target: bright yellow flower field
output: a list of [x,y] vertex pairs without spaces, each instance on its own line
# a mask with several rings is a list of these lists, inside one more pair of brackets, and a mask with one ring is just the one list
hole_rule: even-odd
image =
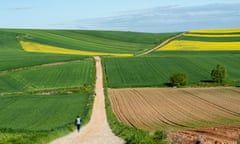
[[176,40],[172,41],[166,45],[158,49],[158,51],[193,51],[233,51],[240,50],[240,42],[206,42],[198,41],[180,40]]
[[198,37],[215,37],[217,38],[220,37],[218,38],[223,37],[240,37],[240,34],[196,34],[190,33],[187,33],[183,34],[183,36],[187,36]]
[[189,32],[194,33],[238,33],[239,32],[240,34],[240,28],[236,28],[232,29],[213,29],[199,30],[192,30]]
[[95,56],[107,55],[110,56],[133,56],[133,54],[122,54],[106,53],[93,52],[77,50],[69,49],[58,47],[47,45],[41,44],[30,42],[28,42],[20,41],[20,43],[25,52],[33,52],[46,53],[63,54],[78,55]]

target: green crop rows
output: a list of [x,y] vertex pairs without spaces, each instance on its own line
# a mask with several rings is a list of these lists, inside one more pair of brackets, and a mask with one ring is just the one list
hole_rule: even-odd
[[93,85],[93,60],[89,59],[90,60],[85,60],[78,62],[74,62],[66,64],[57,65],[51,66],[40,67],[28,69],[14,72],[10,72],[5,74],[0,74],[0,92],[23,91],[39,90],[50,89],[62,88],[73,87],[78,87],[86,85]]
[[14,96],[8,96],[0,97],[0,114],[1,112],[0,119],[1,123],[0,124],[0,128],[9,128],[19,130],[33,130],[38,131],[45,130],[49,130],[57,128],[73,122],[75,116],[84,114],[86,105],[88,100],[88,94],[69,94],[71,95],[64,94],[59,95],[36,95]]
[[234,55],[222,54],[217,55],[213,54],[208,54],[206,53],[194,55],[194,51],[190,54],[186,55],[183,53],[181,54],[167,53],[157,57],[146,57],[124,58],[106,58],[104,59],[107,78],[109,87],[126,87],[163,86],[167,83],[169,83],[169,77],[174,73],[182,72],[187,74],[190,85],[199,83],[201,81],[206,81],[211,79],[210,76],[211,70],[218,64],[225,65],[228,71],[228,80],[240,80],[240,74],[237,68],[240,62],[240,55],[238,54]]
[[216,37],[218,38],[214,37],[202,37],[198,36],[200,37],[187,36],[183,36],[177,39],[180,40],[185,40],[196,41],[200,41],[215,42],[238,42],[240,41],[240,37]]

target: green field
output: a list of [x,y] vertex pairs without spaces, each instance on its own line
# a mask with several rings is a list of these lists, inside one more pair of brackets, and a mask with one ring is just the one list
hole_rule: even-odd
[[64,94],[42,95],[35,95],[13,96],[8,96],[0,97],[0,114],[1,112],[0,119],[1,123],[0,124],[0,129],[6,128],[18,130],[28,130],[37,131],[50,130],[62,127],[68,124],[73,123],[74,119],[77,115],[84,115],[87,106],[89,93],[84,93],[80,94],[78,93],[76,94]]
[[91,107],[92,99],[91,101],[89,96],[93,93],[89,91],[81,91],[81,92],[69,94],[70,93],[62,93],[45,95],[41,94],[22,95],[4,96],[0,97],[0,122],[0,144],[22,144],[22,143],[26,144],[39,143],[44,144],[53,139],[54,138],[59,137],[73,130],[74,120],[77,115],[80,115],[82,118],[84,123],[88,121],[88,114]]
[[180,40],[186,40],[195,41],[199,41],[214,42],[238,42],[240,41],[240,37],[216,37],[218,38],[214,37],[197,37],[187,36],[183,36],[177,39]]
[[40,90],[51,89],[64,88],[73,87],[77,87],[89,85],[93,85],[93,75],[95,75],[93,69],[94,63],[92,59],[87,59],[89,60],[83,60],[79,62],[73,62],[65,64],[56,65],[50,66],[45,66],[27,69],[14,72],[11,72],[0,74],[0,92],[6,92],[27,91]]
[[215,33],[218,31],[212,32],[212,33],[208,31],[202,32],[191,32],[191,31],[186,33],[182,36],[177,39],[179,40],[183,40],[198,41],[215,42],[239,42],[240,40],[239,32],[227,32],[227,30],[226,29],[225,33]]
[[0,121],[0,143],[8,144],[15,143],[45,143],[53,138],[61,136],[72,130],[74,125],[73,120],[78,114],[83,118],[84,123],[88,121],[91,107],[93,101],[91,95],[93,94],[93,90],[95,78],[95,68],[93,59],[86,59],[76,62],[72,62],[54,65],[31,67],[26,68],[26,69],[8,72],[2,72],[0,75]]
[[216,54],[212,52],[213,53],[205,53],[207,52],[199,53],[189,52],[185,54],[185,52],[165,52],[159,52],[158,56],[155,52],[155,55],[147,57],[119,58],[105,58],[104,61],[108,84],[109,87],[142,87],[161,86],[165,86],[165,84],[170,82],[169,77],[174,73],[186,73],[188,77],[189,85],[195,85],[202,81],[206,81],[211,80],[210,74],[212,69],[218,64],[222,64],[227,68],[228,74],[227,80],[236,81],[240,81],[240,74],[237,68],[240,62],[240,54],[230,55],[228,53],[224,54],[224,52]]

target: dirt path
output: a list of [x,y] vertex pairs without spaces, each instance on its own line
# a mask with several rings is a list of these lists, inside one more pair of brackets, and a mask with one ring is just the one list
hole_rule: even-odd
[[108,124],[106,116],[105,108],[105,104],[103,88],[102,73],[102,68],[101,61],[100,57],[95,57],[96,63],[96,73],[97,77],[96,82],[96,96],[94,102],[93,110],[90,122],[85,126],[83,127],[79,133],[75,131],[64,137],[55,140],[55,141],[51,142],[51,144],[100,144],[98,143],[107,144],[124,144],[124,141],[113,134]]
[[172,41],[173,40],[183,35],[185,33],[181,33],[179,34],[169,38],[155,47],[141,54],[137,55],[138,56],[142,56],[150,53],[165,45]]

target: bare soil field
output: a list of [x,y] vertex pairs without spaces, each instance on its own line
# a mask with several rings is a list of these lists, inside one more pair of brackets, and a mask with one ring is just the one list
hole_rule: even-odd
[[206,128],[196,129],[184,130],[169,132],[168,136],[168,140],[173,143],[184,144],[194,144],[198,141],[204,144],[237,144],[237,139],[240,138],[240,126],[222,126],[220,127],[216,127]]
[[[155,131],[161,129],[169,131],[169,138],[182,139],[186,136],[188,140],[192,140],[201,134],[205,137],[208,137],[210,143],[214,141],[221,142],[226,139],[226,143],[231,143],[240,134],[239,127],[235,127],[240,124],[240,89],[232,87],[213,87],[211,88],[137,88],[115,89],[110,89],[108,90],[111,103],[114,111],[117,117],[122,123],[150,131]],[[215,127],[217,126],[225,126],[225,127],[217,128],[221,134],[220,136],[216,136],[219,140],[211,136],[214,134],[219,135],[211,129],[216,130],[208,127]],[[204,128],[204,127],[208,129],[197,129],[193,130],[193,128]],[[227,127],[228,126],[236,126],[234,127]],[[187,141],[182,143],[187,144]],[[182,131],[175,131],[177,130],[184,130]]]

